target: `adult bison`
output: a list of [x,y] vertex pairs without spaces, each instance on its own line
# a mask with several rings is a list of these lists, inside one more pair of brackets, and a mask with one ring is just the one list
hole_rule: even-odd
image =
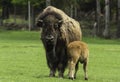
[[41,12],[37,18],[37,21],[36,22],[37,26],[42,27],[41,39],[44,45],[46,53],[46,57],[48,66],[50,68],[50,72],[49,76],[52,77],[54,77],[57,69],[59,73],[59,77],[63,77],[64,72],[67,65],[68,60],[67,55],[67,46],[70,42],[78,40],[82,39],[81,38],[81,31],[79,23],[75,20],[71,18],[63,12],[63,11],[52,6],[48,6],[48,7],[44,9],[42,13]]

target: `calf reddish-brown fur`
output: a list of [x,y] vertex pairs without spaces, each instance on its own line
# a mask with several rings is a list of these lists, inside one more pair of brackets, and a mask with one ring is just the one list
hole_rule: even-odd
[[70,79],[72,79],[76,78],[76,74],[78,69],[78,65],[79,61],[83,64],[83,68],[85,73],[85,80],[88,80],[87,71],[87,67],[88,61],[89,51],[87,46],[86,43],[85,43],[81,41],[74,41],[69,44],[67,49],[69,58],[68,61],[69,70],[69,74],[68,74]]

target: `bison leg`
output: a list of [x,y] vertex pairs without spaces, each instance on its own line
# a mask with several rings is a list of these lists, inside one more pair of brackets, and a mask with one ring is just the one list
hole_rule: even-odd
[[49,62],[48,61],[48,65],[50,69],[50,73],[49,76],[51,77],[55,77],[56,70],[56,66],[54,65],[57,65]]
[[87,63],[88,65],[87,58],[86,60],[83,64],[83,68],[85,75],[85,80],[88,80],[87,69]]
[[68,74],[70,79],[75,79],[76,78],[76,74],[78,69],[78,65],[79,55],[75,53],[74,52],[75,55],[70,58],[69,61],[69,66],[68,64],[69,68],[69,74]]
[[78,70],[78,66],[79,62],[78,61],[75,67],[75,72],[74,77],[76,80],[76,75]]
[[58,63],[58,67],[59,77],[62,78],[63,78],[64,74],[63,76],[65,69],[65,68],[61,62],[59,65]]
[[69,79],[73,79],[72,80],[74,79],[75,67],[75,63],[73,61],[69,61],[69,66],[68,64],[69,68],[69,74],[68,72]]
[[49,76],[51,77],[55,77],[56,70],[54,69],[50,69],[50,73]]

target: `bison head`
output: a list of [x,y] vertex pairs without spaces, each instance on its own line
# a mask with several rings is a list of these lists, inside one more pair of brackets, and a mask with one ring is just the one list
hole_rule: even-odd
[[46,45],[55,45],[57,41],[57,37],[59,37],[60,33],[60,28],[62,24],[62,20],[59,19],[53,15],[49,15],[45,17],[41,20],[42,19],[38,19],[37,22],[37,26],[42,27],[42,33],[41,38]]

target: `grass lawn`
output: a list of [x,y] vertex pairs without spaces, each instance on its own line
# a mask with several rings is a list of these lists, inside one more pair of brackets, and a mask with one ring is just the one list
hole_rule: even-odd
[[[59,79],[57,76],[53,78],[48,77],[49,71],[49,70],[46,63],[45,54],[44,48],[41,41],[40,40],[40,33],[35,31],[30,32],[26,31],[0,31],[0,82],[72,82],[72,81],[68,79],[67,74],[68,70],[67,68],[65,74],[65,78],[63,79]],[[86,42],[87,42],[90,50],[90,55],[88,69],[89,80],[87,81],[84,80],[84,75],[82,67],[82,65],[79,66],[79,70],[77,75],[77,79],[73,81],[76,82],[120,82],[120,40],[106,40],[98,38],[86,37],[82,39]]]

